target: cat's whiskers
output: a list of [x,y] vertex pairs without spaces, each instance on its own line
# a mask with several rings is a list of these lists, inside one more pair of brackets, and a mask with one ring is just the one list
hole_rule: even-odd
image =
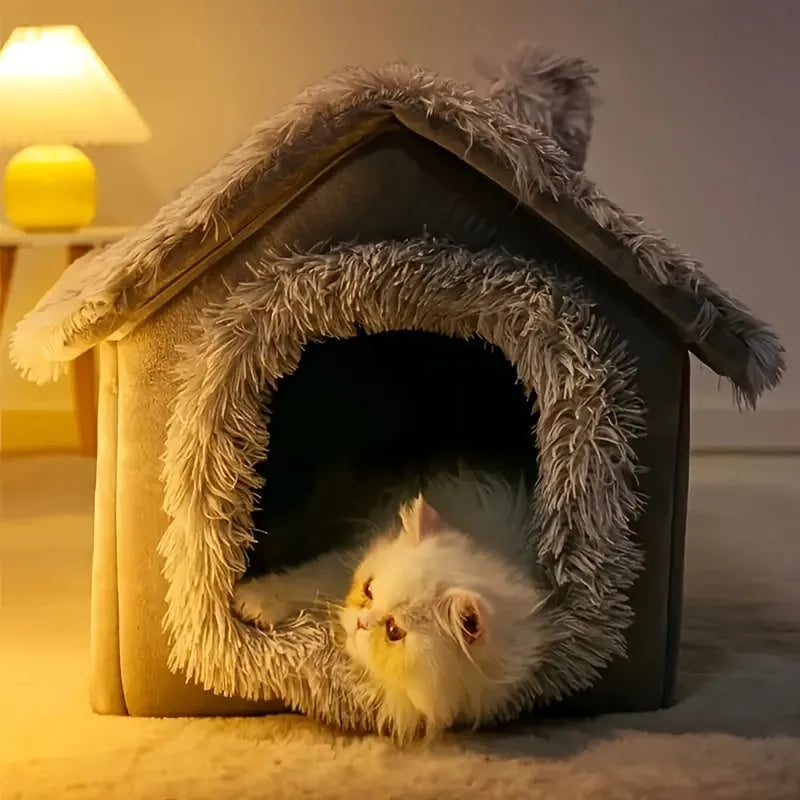
[[[439,497],[455,518],[463,520],[465,529],[443,523],[434,509],[419,497],[397,515],[397,501],[412,496],[406,492],[386,492],[386,504],[377,508],[372,521],[356,518],[338,520],[349,525],[354,532],[353,546],[322,554],[336,580],[311,580],[302,587],[325,585],[311,600],[304,600],[306,619],[330,626],[334,642],[349,654],[348,664],[354,681],[361,681],[366,693],[363,701],[374,707],[378,727],[404,743],[420,733],[431,736],[455,723],[481,723],[507,702],[509,687],[520,684],[537,664],[543,641],[551,634],[547,608],[555,593],[552,581],[542,578],[543,591],[528,570],[516,566],[529,528],[527,491],[522,478],[516,486],[490,475],[479,478],[459,463],[459,474],[449,480],[434,477],[425,481],[426,492]],[[343,566],[352,579],[350,591],[337,595],[336,583]],[[369,607],[369,620],[359,609]]]
[[335,600],[322,597],[316,597],[309,601],[310,609],[322,610],[335,619],[339,613],[345,610],[346,606]]

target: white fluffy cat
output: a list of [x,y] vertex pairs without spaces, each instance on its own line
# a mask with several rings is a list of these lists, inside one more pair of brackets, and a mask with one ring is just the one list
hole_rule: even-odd
[[513,488],[493,476],[461,473],[456,476],[439,476],[415,501],[402,507],[397,523],[346,554],[329,553],[289,571],[242,581],[235,589],[234,608],[240,617],[261,627],[275,625],[329,600],[343,631],[346,651],[380,692],[379,726],[402,743],[421,735],[431,736],[456,724],[477,724],[493,716],[536,663],[546,642],[542,610],[546,597],[533,580],[524,545],[528,517],[525,485]]

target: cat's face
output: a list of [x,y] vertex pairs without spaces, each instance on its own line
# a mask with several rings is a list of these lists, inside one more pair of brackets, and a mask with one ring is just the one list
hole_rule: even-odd
[[[517,678],[520,667],[514,661],[513,623],[527,618],[536,598],[531,586],[518,573],[477,548],[468,537],[443,525],[435,511],[420,498],[403,512],[403,523],[400,531],[376,542],[357,568],[340,619],[346,633],[346,649],[354,660],[365,668],[386,696],[397,704],[408,703],[431,724],[443,728],[475,711],[473,706],[486,701],[486,692]],[[504,609],[506,596],[512,603]],[[503,623],[498,619],[506,611]]]
[[426,695],[435,694],[443,665],[452,669],[463,654],[462,645],[473,646],[480,635],[477,610],[468,605],[466,595],[461,596],[464,615],[464,629],[455,631],[449,613],[457,594],[438,581],[430,560],[431,552],[421,544],[416,547],[403,535],[393,540],[385,540],[376,544],[357,570],[341,617],[347,636],[347,649],[354,660],[366,667],[383,688],[405,692],[413,697],[416,705],[429,706]]

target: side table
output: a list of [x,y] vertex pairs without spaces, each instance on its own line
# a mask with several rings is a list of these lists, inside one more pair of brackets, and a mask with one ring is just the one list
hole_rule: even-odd
[[[36,232],[21,231],[5,225],[0,225],[0,325],[3,318],[19,249],[28,248],[58,247],[64,249],[66,257],[65,268],[93,248],[119,239],[130,231],[131,227],[93,227],[72,231]],[[97,447],[97,417],[93,351],[88,351],[73,361],[71,367],[73,407],[77,423],[81,455],[95,456]]]

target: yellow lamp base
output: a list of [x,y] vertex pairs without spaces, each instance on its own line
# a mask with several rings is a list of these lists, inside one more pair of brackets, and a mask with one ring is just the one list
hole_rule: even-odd
[[30,231],[69,230],[84,227],[93,220],[96,209],[96,174],[92,161],[80,150],[70,145],[36,145],[25,148],[14,155],[7,165],[4,182],[4,198],[6,217],[17,228]]

